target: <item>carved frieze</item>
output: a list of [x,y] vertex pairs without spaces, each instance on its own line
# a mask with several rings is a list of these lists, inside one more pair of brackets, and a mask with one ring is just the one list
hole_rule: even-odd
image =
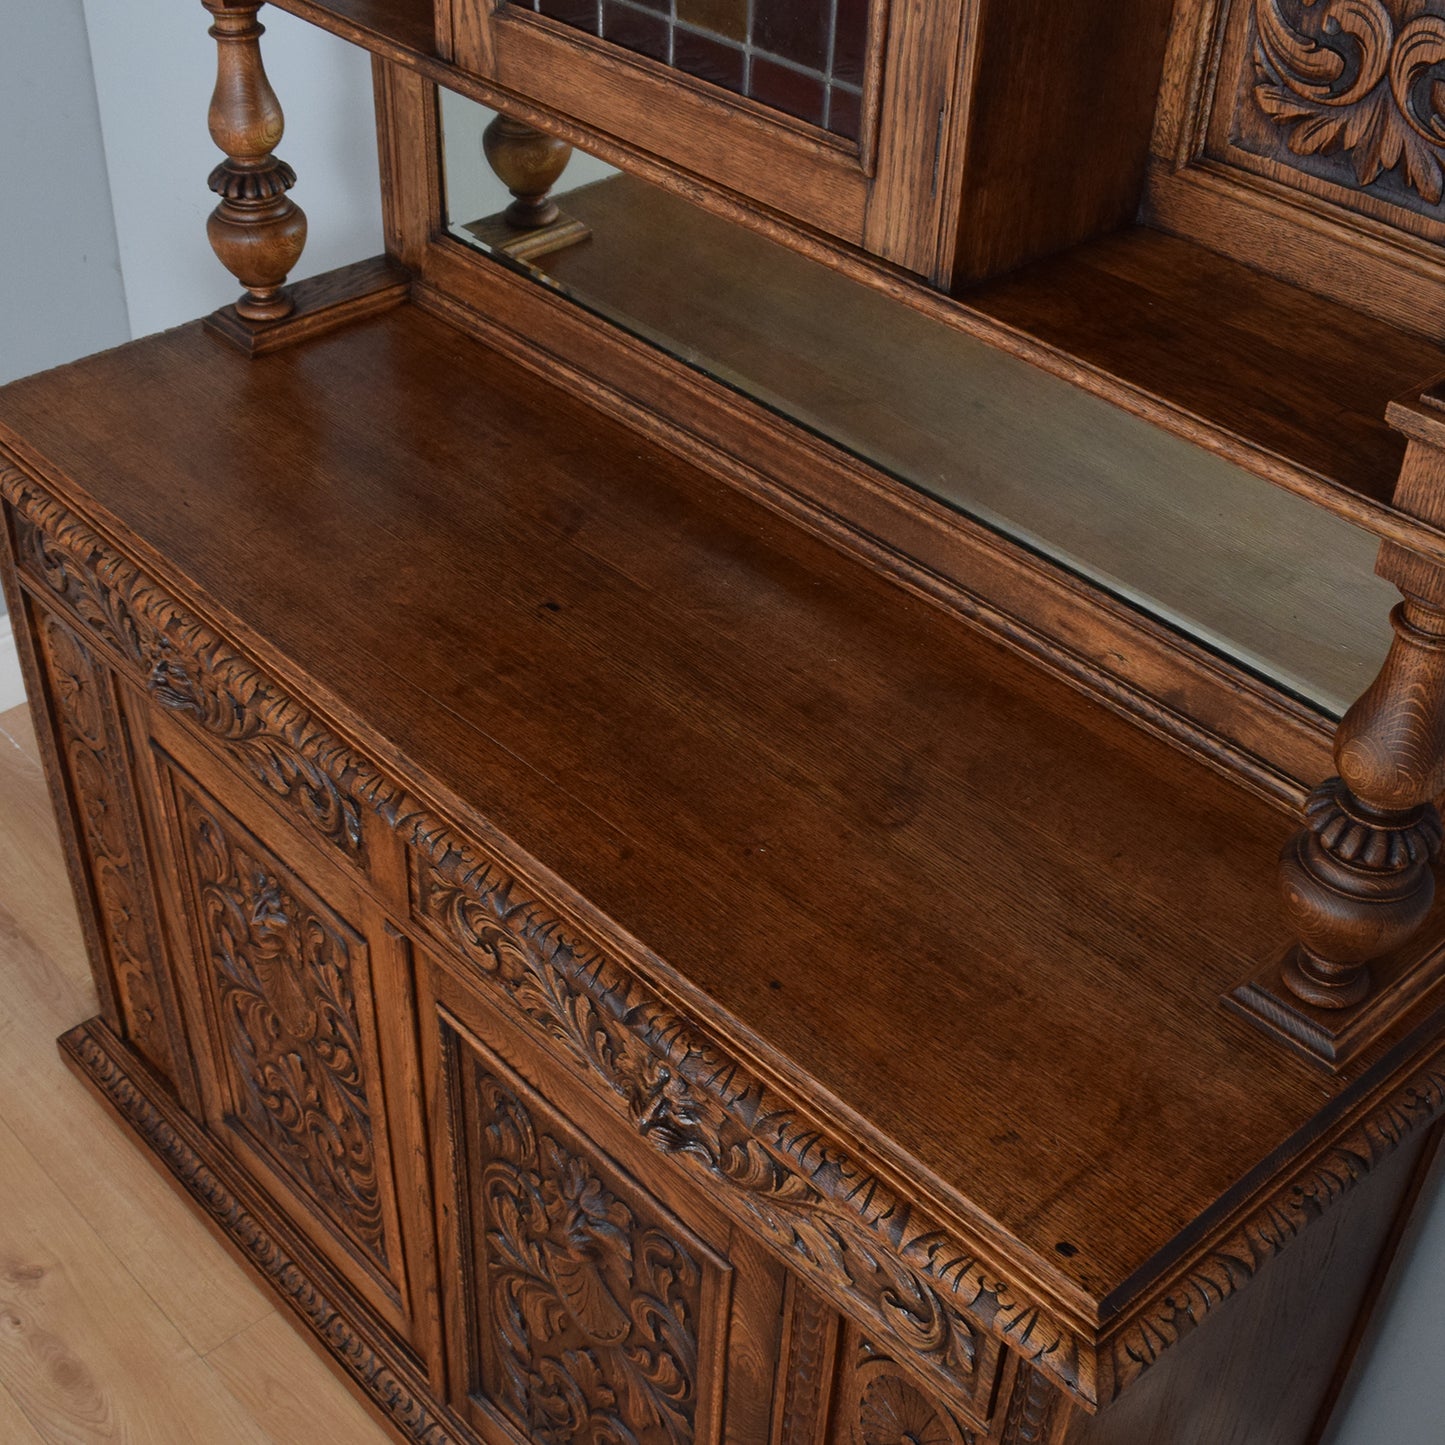
[[1335,185],[1367,192],[1412,211],[1436,215],[1445,190],[1445,6],[1437,0],[1248,0],[1246,42],[1240,59],[1247,68],[1232,136],[1236,145]]
[[567,1445],[579,1440],[624,1441],[631,1445],[690,1445],[696,1437],[700,1330],[704,1266],[657,1206],[601,1158],[581,1151],[503,1082],[477,1063],[469,1072],[470,1102],[477,1112],[477,1156],[468,1161],[478,1220],[473,1252],[482,1261],[482,1314],[487,1321],[483,1391],[538,1445]]
[[179,791],[180,821],[187,865],[192,871],[205,958],[209,964],[217,1023],[228,1055],[235,1123],[271,1165],[386,1271],[388,1258],[373,1136],[373,1106],[369,1097],[354,974],[366,965],[363,939],[291,877],[222,810],[191,795],[183,786]]
[[[991,1334],[1054,1383],[1095,1404],[1108,1402],[1170,1345],[1233,1294],[1344,1191],[1364,1177],[1404,1138],[1445,1112],[1445,1053],[1404,1076],[1323,1150],[1303,1159],[1281,1186],[1124,1313],[1104,1336],[995,1268],[964,1228],[900,1194],[820,1121],[756,1077],[694,1021],[678,1014],[645,981],[653,962],[635,942],[619,936],[606,949],[590,942],[568,918],[593,915],[554,878],[533,886],[536,866],[474,818],[463,835],[336,737],[187,613],[19,468],[0,468],[0,487],[27,535],[43,539],[44,569],[27,541],[27,576],[63,600],[112,651],[132,663],[170,656],[183,676],[306,765],[322,787],[375,814],[412,849],[414,916],[525,1024],[590,1073],[637,1132],[698,1176],[719,1205],[747,1221],[823,1294],[866,1323],[870,1337],[893,1359],[906,1361],[950,1398],[965,1398],[979,1378],[980,1347]],[[146,664],[157,688],[170,675]],[[566,916],[546,895],[568,899]],[[604,921],[588,924],[611,939]]]
[[99,927],[127,1036],[147,1059],[174,1082],[175,1068],[159,978],[162,956],[138,823],[124,769],[124,750],[113,708],[109,680],[70,628],[48,613],[39,616],[36,641],[58,719],[65,766],[69,773],[91,880],[95,891]]
[[300,738],[275,725],[275,701],[253,673],[245,686],[236,669],[224,665],[229,655],[129,568],[116,568],[95,536],[71,525],[46,530],[22,514],[16,529],[21,565],[70,607],[74,616],[128,665],[155,701],[172,713],[191,719],[270,792],[299,813],[308,827],[344,854],[359,858],[363,847],[360,807],[347,790],[299,744],[308,737],[318,742],[322,735],[307,719],[298,719]]

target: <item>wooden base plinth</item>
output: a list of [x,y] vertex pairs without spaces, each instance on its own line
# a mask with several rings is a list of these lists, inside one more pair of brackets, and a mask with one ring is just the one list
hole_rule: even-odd
[[409,297],[411,274],[385,256],[371,258],[295,284],[290,290],[296,305],[285,317],[275,321],[252,321],[240,315],[235,305],[226,306],[204,319],[205,330],[254,358],[323,334],[347,323],[397,307]]
[[548,225],[528,230],[521,230],[509,224],[501,213],[467,224],[462,228],[489,249],[520,262],[528,262],[571,247],[590,238],[592,230],[583,222],[564,213]]
[[323,1358],[399,1439],[424,1445],[461,1445],[475,1437],[436,1407],[421,1370],[376,1327],[365,1324],[365,1310],[348,1298],[332,1272],[297,1231],[287,1224],[182,1110],[150,1072],[98,1018],[69,1031],[58,1040],[62,1058],[146,1150],[176,1188],[197,1206],[224,1242],[298,1320]]
[[1409,1015],[1412,1023],[1422,1022],[1429,1013],[1445,1008],[1445,991],[1438,986],[1445,980],[1445,923],[1437,922],[1405,947],[1371,965],[1372,988],[1362,1002],[1346,1008],[1323,1009],[1305,1002],[1287,985],[1286,976],[1294,949],[1285,949],[1223,998],[1225,1006],[1247,1017],[1301,1053],[1338,1071],[1370,1044],[1402,1025]]

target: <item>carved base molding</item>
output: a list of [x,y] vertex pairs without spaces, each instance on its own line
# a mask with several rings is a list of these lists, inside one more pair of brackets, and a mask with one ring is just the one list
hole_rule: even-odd
[[1445,1004],[1439,985],[1445,978],[1445,940],[1439,927],[1434,928],[1370,967],[1376,986],[1362,1003],[1346,1009],[1316,1007],[1300,998],[1285,980],[1293,950],[1284,950],[1223,998],[1224,1006],[1251,1019],[1298,1052],[1337,1072],[1389,1030],[1406,1033],[1438,1013]]
[[64,1060],[197,1204],[234,1250],[292,1310],[334,1362],[344,1369],[358,1392],[402,1439],[424,1445],[468,1445],[475,1437],[443,1418],[428,1398],[428,1387],[419,1371],[399,1354],[378,1347],[376,1330],[364,1330],[316,1282],[324,1271],[267,1218],[269,1211],[250,1199],[213,1144],[157,1090],[146,1087],[143,1070],[99,1019],[69,1030],[58,1043]]
[[206,330],[253,359],[315,337],[360,319],[379,314],[405,302],[411,285],[408,272],[384,256],[369,259],[297,283],[288,289],[295,306],[280,319],[258,321],[242,315],[234,304],[219,309],[204,320]]

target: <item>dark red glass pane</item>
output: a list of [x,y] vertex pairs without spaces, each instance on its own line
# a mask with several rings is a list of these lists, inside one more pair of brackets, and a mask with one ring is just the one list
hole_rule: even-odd
[[832,73],[833,79],[861,88],[863,83],[867,48],[869,0],[834,0],[836,11]]
[[816,72],[825,72],[828,66],[831,10],[830,0],[754,0],[753,43],[755,48],[794,62]]
[[670,60],[669,48],[670,28],[667,20],[660,15],[619,0],[603,0],[603,37],[625,48],[665,62]]
[[746,58],[742,48],[678,27],[674,35],[674,66],[681,71],[738,93],[744,90]]
[[823,125],[826,89],[822,77],[781,65],[759,55],[753,55],[750,95],[762,103],[819,126]]

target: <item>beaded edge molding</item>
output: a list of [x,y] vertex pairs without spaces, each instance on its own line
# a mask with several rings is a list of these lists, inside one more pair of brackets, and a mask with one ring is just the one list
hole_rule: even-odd
[[[787,1259],[852,1316],[865,1315],[895,1350],[947,1386],[972,1367],[974,1328],[990,1333],[1092,1410],[1109,1402],[1404,1140],[1445,1110],[1445,1047],[1435,1053],[1334,1142],[1318,1151],[1220,1240],[1200,1251],[1113,1326],[1094,1335],[1033,1294],[1000,1278],[956,1225],[946,1226],[899,1195],[774,1087],[753,1078],[693,1021],[676,1015],[622,960],[650,958],[645,949],[594,916],[589,926],[572,922],[593,912],[581,899],[562,906],[535,900],[571,892],[553,879],[538,887],[525,880],[540,870],[498,835],[465,843],[440,819],[338,739],[238,656],[18,466],[0,466],[0,493],[44,540],[45,559],[25,569],[140,679],[154,699],[221,739],[242,718],[246,735],[292,755],[302,777],[323,779],[322,794],[371,809],[456,896],[468,934],[501,930],[549,1001],[523,1015],[552,1047],[575,1047],[557,1033],[562,1014],[583,1004],[625,1048],[634,1072],[603,1072],[601,1081],[639,1132],[672,1157],[727,1184],[733,1213],[741,1206],[775,1249],[788,1237]],[[800,1258],[792,1226],[808,1221],[810,1243]],[[588,1066],[601,1072],[607,1062],[591,1053]],[[860,1256],[868,1278],[850,1277]]]

